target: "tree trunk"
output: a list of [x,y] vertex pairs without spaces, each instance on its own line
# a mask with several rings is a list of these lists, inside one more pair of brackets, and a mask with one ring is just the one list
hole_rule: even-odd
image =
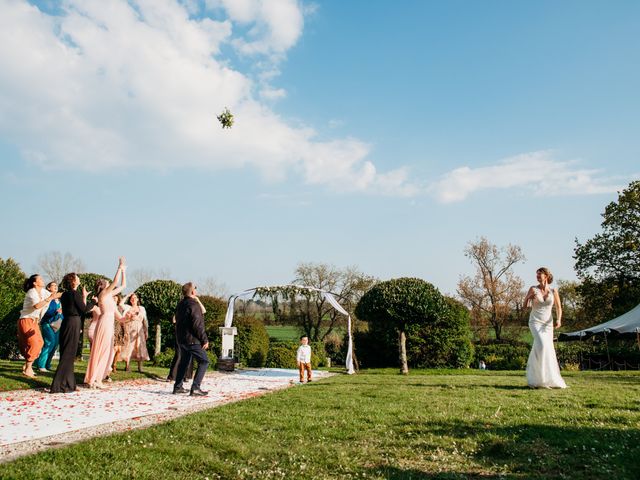
[[497,342],[501,341],[501,330],[502,326],[496,323],[495,325],[494,323],[494,328],[496,339]]
[[404,375],[408,374],[408,368],[406,350],[406,336],[404,330],[399,330],[399,345],[400,367],[400,373]]
[[155,338],[155,342],[154,355],[160,354],[161,350],[161,326],[159,321],[156,325]]

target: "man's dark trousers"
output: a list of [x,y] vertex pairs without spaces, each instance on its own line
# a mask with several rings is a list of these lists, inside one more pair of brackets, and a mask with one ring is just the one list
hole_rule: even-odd
[[192,383],[191,390],[192,391],[200,389],[201,383],[205,375],[209,362],[206,352],[200,344],[192,344],[186,345],[180,344],[180,362],[178,368],[177,376],[175,380],[174,389],[183,388],[183,381],[188,366],[194,357],[198,365],[198,367]]

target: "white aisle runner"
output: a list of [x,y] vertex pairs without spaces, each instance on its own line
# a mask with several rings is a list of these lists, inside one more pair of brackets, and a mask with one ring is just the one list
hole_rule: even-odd
[[[80,388],[75,392],[67,394],[54,394],[33,390],[0,393],[0,445],[8,445],[133,418],[162,413],[168,410],[182,410],[198,404],[220,404],[243,399],[296,384],[299,373],[295,370],[273,369],[262,369],[223,373],[209,373],[200,386],[210,394],[206,397],[191,397],[187,394],[177,395],[172,394],[173,384],[146,380],[121,381],[110,384],[108,390],[94,390]],[[314,371],[316,378],[326,377],[328,372]]]

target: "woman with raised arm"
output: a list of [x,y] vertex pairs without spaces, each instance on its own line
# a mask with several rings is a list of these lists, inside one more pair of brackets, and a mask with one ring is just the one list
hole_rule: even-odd
[[560,373],[553,342],[553,324],[552,311],[555,304],[556,316],[556,328],[561,327],[562,310],[558,290],[549,287],[553,280],[553,276],[547,267],[541,267],[536,271],[537,285],[530,288],[524,300],[524,308],[532,307],[529,319],[529,327],[533,336],[533,344],[528,360],[526,372],[528,385],[532,388],[566,388],[566,385]]
[[116,273],[111,283],[104,279],[99,279],[96,283],[96,295],[101,313],[96,323],[90,356],[85,377],[85,382],[91,388],[106,388],[102,382],[110,373],[114,355],[114,318],[119,320],[123,317],[119,313],[114,297],[126,287],[126,266],[124,257],[120,257]]
[[60,298],[61,295],[57,293],[51,293],[44,288],[45,284],[41,276],[37,274],[33,274],[24,282],[23,289],[25,292],[25,297],[17,326],[17,333],[20,350],[25,359],[25,363],[22,370],[25,376],[32,378],[36,376],[33,370],[33,363],[39,356],[44,344],[39,325],[40,320],[47,309],[51,301]]
[[65,290],[61,297],[61,303],[63,318],[60,330],[59,345],[60,358],[51,387],[51,393],[64,393],[76,391],[76,384],[74,370],[74,364],[79,341],[82,323],[82,316],[92,310],[94,304],[86,305],[88,293],[83,285],[81,293],[78,289],[81,280],[76,273],[69,273],[63,278],[62,285]]

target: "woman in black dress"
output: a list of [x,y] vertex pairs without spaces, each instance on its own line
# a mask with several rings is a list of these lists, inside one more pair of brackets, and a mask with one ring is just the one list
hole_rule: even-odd
[[63,278],[62,285],[65,290],[60,300],[62,307],[63,319],[60,331],[59,349],[60,353],[60,358],[51,387],[51,393],[64,393],[76,391],[76,383],[74,371],[74,363],[81,330],[83,314],[90,312],[94,306],[86,304],[88,292],[83,286],[82,291],[77,291],[81,281],[76,273],[69,273]]

